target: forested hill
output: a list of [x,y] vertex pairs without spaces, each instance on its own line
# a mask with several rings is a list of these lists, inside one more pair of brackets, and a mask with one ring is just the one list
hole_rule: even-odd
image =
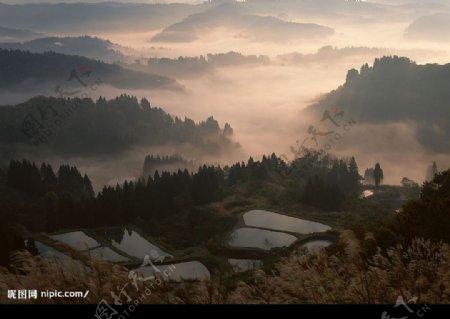
[[450,115],[450,64],[442,65],[434,64],[418,65],[407,58],[394,56],[376,59],[372,67],[366,64],[362,66],[360,70],[353,69],[348,72],[345,84],[325,96],[307,109],[307,112],[316,112],[321,116],[325,109],[335,105],[339,110],[344,110],[353,118],[360,123],[383,123],[404,122],[415,126],[418,140],[424,145],[434,150],[444,151],[449,149],[450,143],[450,123],[448,119]]
[[121,46],[114,44],[108,40],[104,40],[96,37],[84,36],[80,36],[78,37],[47,37],[35,39],[25,42],[8,42],[0,43],[0,48],[5,49],[28,51],[35,53],[53,52],[58,53],[72,55],[78,55],[105,62],[113,62],[126,60],[126,57],[121,52],[115,49]]
[[35,145],[39,147],[44,146],[57,153],[63,154],[82,155],[105,154],[123,151],[134,146],[157,146],[189,144],[200,148],[206,154],[216,154],[221,150],[231,151],[238,146],[231,141],[232,129],[227,123],[222,129],[214,118],[210,117],[205,121],[197,123],[187,117],[183,120],[172,116],[160,108],[152,107],[146,98],[138,101],[136,97],[122,95],[111,100],[100,98],[96,101],[88,98],[82,99],[35,97],[24,103],[14,106],[0,106],[0,148],[5,150],[14,148],[20,145]]
[[[40,53],[31,53],[27,51],[0,49],[0,89],[14,89],[18,91],[26,91],[27,89],[46,82],[58,84],[66,81],[71,78],[71,73],[74,69],[81,68],[91,73],[86,73],[84,77],[85,83],[88,77],[96,78],[104,84],[123,89],[144,89],[167,88],[180,88],[175,81],[166,77],[138,72],[125,69],[117,65],[109,64],[79,56],[65,55],[52,52]],[[80,78],[84,75],[79,75]]]

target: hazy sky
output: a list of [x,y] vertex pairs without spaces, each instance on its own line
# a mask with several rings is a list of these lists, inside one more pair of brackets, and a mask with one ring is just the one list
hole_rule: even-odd
[[[201,0],[80,0],[82,1],[74,0],[0,0],[0,3],[11,4],[39,3],[84,3],[107,2],[135,3],[201,3],[205,1]],[[450,0],[373,0],[371,1],[363,1],[368,2],[390,4],[418,3],[428,3],[445,4],[450,5]]]
[[[365,63],[373,64],[374,55],[357,55],[338,60],[323,58],[313,63],[298,63],[293,65],[275,60],[277,56],[294,52],[303,54],[314,53],[323,46],[332,45],[341,48],[351,46],[387,49],[388,54],[406,55],[419,63],[447,63],[450,52],[450,42],[430,42],[405,38],[404,31],[418,15],[427,14],[427,9],[423,12],[414,8],[395,9],[393,14],[365,14],[364,19],[349,19],[346,13],[337,19],[333,13],[297,16],[291,11],[279,18],[287,21],[316,23],[334,28],[336,33],[329,37],[307,40],[300,37],[283,42],[251,40],[229,26],[203,30],[194,42],[151,42],[152,37],[161,30],[156,29],[122,30],[97,29],[91,26],[82,33],[107,39],[136,51],[143,57],[161,57],[196,56],[202,54],[235,51],[245,54],[269,55],[274,63],[267,65],[252,65],[222,68],[187,79],[177,79],[186,89],[185,93],[166,91],[121,90],[108,87],[101,88],[97,93],[110,98],[126,93],[148,98],[152,104],[182,118],[186,116],[197,121],[203,120],[212,114],[222,125],[227,122],[235,129],[235,139],[243,145],[244,155],[240,158],[226,158],[227,162],[244,159],[250,155],[258,158],[263,154],[289,154],[289,147],[305,137],[308,126],[315,123],[317,119],[305,118],[301,111],[316,98],[342,85],[350,68],[358,68]],[[331,151],[342,156],[355,155],[362,171],[380,161],[387,176],[386,182],[396,184],[405,176],[421,181],[425,176],[426,167],[435,159],[440,167],[448,167],[450,163],[450,154],[431,154],[416,141],[413,127],[404,123],[395,123],[375,126],[359,125]],[[103,172],[113,172],[118,179],[139,174],[144,156],[156,151],[147,149],[129,152],[120,159],[113,158],[115,163],[101,160],[95,165],[82,159],[74,159],[74,163],[96,180],[96,185],[107,183],[112,177]],[[47,2],[58,3],[103,2],[94,0],[77,1],[69,0],[0,0],[4,3],[32,3]],[[121,3],[202,2],[194,0],[153,1],[149,0],[114,0]],[[18,99],[13,92],[1,92],[2,101]],[[80,35],[80,31],[62,34],[57,27],[53,35]],[[450,0],[421,1],[407,1],[449,4]],[[41,92],[27,92],[29,98]],[[360,15],[350,10],[348,15]],[[372,2],[393,3],[380,0]],[[114,164],[125,168],[121,171]]]
[[14,4],[37,3],[87,3],[106,2],[110,2],[133,3],[201,3],[201,0],[167,0],[113,0],[109,1],[103,0],[84,0],[80,1],[74,0],[0,0],[0,3],[9,4]]
[[[80,3],[87,2],[91,3],[100,2],[111,2],[134,3],[198,3],[205,2],[202,0],[80,0],[82,1],[74,0],[0,0],[0,3],[13,4],[36,3]],[[449,4],[450,0],[373,0],[371,1],[366,1],[364,2],[384,3],[388,4],[407,3],[430,3]]]

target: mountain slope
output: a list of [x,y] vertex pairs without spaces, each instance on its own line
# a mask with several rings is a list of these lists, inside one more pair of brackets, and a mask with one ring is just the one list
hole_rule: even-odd
[[441,42],[448,42],[450,39],[450,13],[439,13],[441,14],[436,14],[424,16],[417,19],[412,22],[405,31],[405,37],[409,39],[418,40]]
[[91,59],[100,60],[106,62],[113,62],[125,60],[125,56],[121,52],[117,50],[119,46],[114,44],[110,41],[88,36],[82,36],[80,37],[48,37],[36,39],[22,43],[18,42],[0,43],[0,48],[27,51],[35,53],[42,53],[51,51],[58,53],[72,55],[80,55]]
[[360,71],[353,69],[348,72],[345,84],[331,92],[309,107],[305,112],[322,116],[323,112],[331,106],[335,106],[351,115],[355,120],[362,124],[367,123],[375,124],[398,123],[405,123],[414,127],[417,140],[425,147],[434,151],[448,153],[450,148],[450,109],[449,105],[450,97],[450,64],[442,65],[435,64],[419,65],[406,58],[394,57],[377,58],[372,67],[364,64]]
[[216,120],[210,116],[206,121],[196,123],[187,117],[183,120],[173,117],[160,108],[152,107],[147,100],[143,99],[139,102],[136,97],[122,95],[111,100],[100,98],[96,101],[87,98],[79,99],[36,97],[15,106],[0,106],[0,141],[1,157],[10,155],[21,147],[37,152],[41,152],[46,149],[50,150],[57,154],[79,155],[95,155],[119,153],[136,146],[156,146],[188,144],[198,148],[204,153],[215,154],[221,150],[232,150],[237,146],[231,142],[231,131],[228,124],[222,129]]
[[244,6],[232,4],[226,4],[217,6],[203,12],[192,14],[181,21],[169,26],[155,36],[151,41],[158,42],[190,42],[198,39],[200,35],[215,29],[226,28],[236,33],[236,36],[243,37],[258,41],[283,41],[297,39],[326,37],[334,33],[334,30],[330,28],[311,23],[300,23],[288,22],[272,16],[261,16],[248,13]]
[[0,26],[0,41],[10,41],[25,40],[29,40],[40,36],[40,34],[27,30],[8,28]]
[[[137,72],[125,69],[117,65],[109,64],[78,56],[65,55],[52,52],[42,53],[44,54],[25,52],[18,50],[10,50],[0,49],[0,90],[8,90],[13,89],[17,91],[26,91],[39,85],[48,84],[60,85],[62,82],[64,85],[69,84],[68,79],[74,80],[69,83],[86,82],[94,77],[99,80],[104,84],[123,89],[150,89],[163,88],[174,89],[179,88],[175,81],[166,77]],[[91,72],[83,74],[73,74],[74,70],[82,70],[82,72]]]

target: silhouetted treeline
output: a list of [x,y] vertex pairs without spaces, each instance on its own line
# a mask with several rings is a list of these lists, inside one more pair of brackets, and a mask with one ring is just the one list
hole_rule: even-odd
[[[153,176],[135,182],[131,181],[115,186],[105,186],[98,195],[94,196],[89,178],[80,174],[76,168],[62,165],[56,174],[50,165],[43,163],[39,169],[34,163],[13,161],[1,176],[2,197],[0,201],[4,218],[22,223],[35,230],[52,230],[64,227],[90,227],[110,225],[121,225],[141,219],[162,221],[173,218],[181,213],[190,212],[195,208],[219,201],[233,192],[236,187],[247,187],[251,193],[256,184],[264,185],[265,182],[278,183],[287,189],[292,202],[298,201],[327,210],[338,210],[345,195],[359,188],[359,177],[354,160],[346,161],[323,155],[315,158],[319,154],[309,153],[311,157],[309,166],[305,168],[298,165],[305,157],[288,164],[274,154],[256,162],[252,157],[245,163],[237,163],[231,166],[201,166],[195,173],[191,173],[186,169],[175,172],[156,172]],[[301,174],[298,169],[306,169],[308,174]]]
[[188,160],[184,159],[181,155],[176,154],[161,156],[159,154],[155,156],[153,155],[147,155],[145,158],[143,168],[143,172],[142,177],[147,178],[154,175],[155,171],[164,171],[171,172],[176,171],[179,169],[186,169],[189,171],[193,171],[199,166],[192,160]]
[[[134,182],[126,182],[122,185],[105,187],[98,195],[97,200],[105,213],[104,218],[112,218],[119,224],[128,221],[130,217],[153,218],[163,219],[193,208],[220,200],[232,191],[232,187],[239,183],[244,183],[248,181],[262,181],[267,178],[270,172],[276,172],[281,173],[281,167],[287,166],[273,153],[270,157],[263,156],[262,161],[254,161],[251,157],[247,163],[237,163],[230,167],[210,166],[202,165],[195,173],[191,173],[186,169],[175,172],[155,172],[154,176]],[[122,213],[126,211],[126,216]]]
[[43,163],[39,169],[34,163],[24,160],[21,162],[12,160],[6,173],[6,185],[28,195],[35,196],[41,196],[48,192],[54,192],[60,194],[68,193],[77,198],[86,198],[93,197],[94,193],[90,179],[85,175],[83,177],[76,167],[72,167],[68,165],[61,165],[55,175],[51,165]]
[[356,47],[350,46],[339,48],[328,45],[320,48],[316,53],[308,54],[304,54],[296,52],[280,55],[276,58],[285,63],[322,63],[326,62],[328,63],[333,62],[350,57],[357,56],[359,57],[364,56],[380,56],[386,53],[386,49],[367,47]]
[[21,223],[35,230],[43,230],[62,225],[69,225],[78,219],[82,206],[78,206],[76,210],[69,206],[73,203],[83,203],[94,199],[94,193],[90,179],[85,175],[81,175],[77,168],[66,165],[61,165],[56,173],[49,164],[44,163],[39,167],[34,163],[25,160],[21,161],[12,161],[7,169],[0,171],[0,208],[1,218],[6,221]]
[[342,159],[338,159],[323,152],[312,150],[305,150],[303,156],[295,160],[292,164],[289,171],[292,176],[301,177],[294,180],[301,185],[297,187],[304,190],[300,195],[300,200],[305,204],[318,207],[327,210],[340,210],[341,204],[345,198],[345,194],[357,191],[361,185],[361,178],[356,161],[353,157],[349,160]]
[[[186,56],[182,56],[173,59],[169,58],[149,58],[146,62],[150,72],[168,76],[179,76],[207,72],[212,70],[217,67],[223,67],[233,65],[256,64],[267,64],[271,62],[269,56],[245,55],[237,52],[231,51],[226,53],[210,54],[191,57]],[[142,62],[138,60],[135,65],[140,66]]]
[[259,179],[263,179],[268,177],[268,173],[271,171],[279,173],[285,172],[287,167],[285,163],[281,160],[274,154],[268,157],[264,155],[261,161],[255,161],[251,156],[246,165],[244,162],[235,164],[228,168],[228,185],[232,186],[243,180]]
[[76,198],[89,198],[94,197],[94,191],[90,180],[85,173],[83,177],[76,167],[72,167],[68,165],[61,165],[55,174],[50,164],[43,163],[39,169],[35,164],[23,159],[23,161],[11,161],[8,169],[6,172],[6,186],[13,188],[22,193],[35,197],[44,195],[48,192],[54,192],[61,195],[67,193]]
[[0,106],[0,145],[11,147],[17,144],[44,144],[49,148],[59,153],[79,155],[120,152],[137,145],[153,146],[174,145],[187,143],[201,148],[204,153],[216,153],[222,150],[231,150],[238,146],[229,140],[232,131],[228,124],[221,130],[217,121],[211,116],[204,122],[196,123],[187,117],[183,120],[177,117],[173,117],[160,108],[151,107],[149,100],[143,99],[139,102],[136,97],[122,95],[111,100],[107,100],[101,97],[95,102],[88,98],[82,99],[36,97],[16,106]]

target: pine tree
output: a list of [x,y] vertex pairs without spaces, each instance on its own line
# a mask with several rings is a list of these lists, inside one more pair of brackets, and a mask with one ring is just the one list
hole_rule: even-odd
[[151,105],[149,101],[145,98],[142,98],[140,102],[140,105],[143,110],[149,110],[151,109]]
[[437,173],[438,173],[437,165],[435,161],[434,160],[433,164],[428,167],[427,172],[426,181],[432,181]]
[[359,185],[360,181],[360,177],[357,164],[355,159],[356,158],[352,157],[349,164],[348,168],[349,172],[350,185],[351,189],[356,189]]
[[379,163],[376,163],[374,170],[374,174],[373,176],[375,181],[375,185],[378,186],[382,183],[382,181],[384,178],[383,169],[382,171],[381,167]]
[[53,190],[57,187],[57,178],[50,164],[48,164],[42,163],[41,167],[40,172],[44,186],[44,187],[46,191]]

